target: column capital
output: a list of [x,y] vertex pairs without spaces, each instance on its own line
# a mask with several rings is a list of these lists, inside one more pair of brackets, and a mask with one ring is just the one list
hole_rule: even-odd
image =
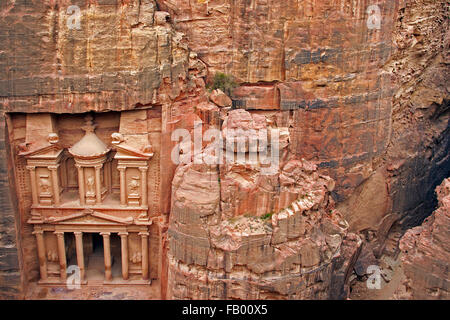
[[139,167],[139,169],[141,172],[145,172],[148,171],[148,166],[144,166],[146,167]]
[[124,171],[126,168],[126,166],[117,166],[117,169],[120,171]]
[[54,231],[54,234],[58,236],[64,236],[64,233],[66,232],[62,231]]
[[74,235],[76,236],[79,235],[77,236],[83,235],[83,232],[81,231],[76,231],[72,233],[76,234]]
[[41,229],[39,230],[35,230],[31,233],[34,235],[39,234],[43,234],[44,232],[45,231]]
[[57,170],[59,166],[59,164],[57,165],[52,165],[48,166],[48,169],[52,171]]
[[143,237],[151,235],[149,233],[149,232],[140,232],[137,234]]
[[37,166],[26,166],[26,169],[31,171],[35,171],[36,167]]
[[119,232],[118,235],[122,237],[123,236],[127,236],[130,234],[127,232]]
[[82,165],[75,163],[75,167],[78,169],[82,169],[84,167]]
[[100,236],[101,235],[105,237],[106,236],[110,236],[111,234],[111,232],[100,232]]
[[94,166],[95,170],[99,170],[103,167],[102,166],[101,164],[97,165]]

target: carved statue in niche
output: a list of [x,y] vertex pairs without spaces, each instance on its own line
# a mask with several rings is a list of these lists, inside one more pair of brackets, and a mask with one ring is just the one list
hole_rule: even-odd
[[40,177],[39,184],[41,193],[49,194],[50,192],[50,184],[49,177],[46,175],[41,175]]
[[57,262],[59,261],[58,254],[56,252],[49,250],[47,253],[47,257],[48,261],[53,262]]
[[93,176],[89,176],[87,179],[87,183],[86,181],[87,187],[87,192],[90,194],[94,194],[95,192],[95,180]]
[[130,257],[130,259],[129,260],[134,263],[138,263],[142,262],[142,257],[140,252],[134,252]]
[[134,195],[138,195],[139,193],[140,183],[139,178],[140,180],[139,176],[133,176],[129,184],[130,193]]

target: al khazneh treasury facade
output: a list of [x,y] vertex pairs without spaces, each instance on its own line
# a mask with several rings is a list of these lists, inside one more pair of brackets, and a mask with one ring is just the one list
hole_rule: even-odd
[[[25,159],[29,178],[32,199],[31,216],[27,221],[33,228],[39,261],[40,283],[45,284],[65,283],[69,274],[67,270],[69,265],[78,265],[82,284],[94,283],[129,284],[147,284],[151,282],[149,274],[149,227],[153,224],[148,214],[148,170],[154,154],[146,133],[139,132],[144,128],[135,125],[127,127],[126,116],[118,114],[114,118],[120,117],[120,130],[111,134],[110,144],[105,143],[97,136],[95,119],[91,113],[86,113],[81,128],[85,135],[73,145],[68,145],[59,139],[57,127],[65,122],[58,121],[57,116],[50,114],[26,114],[26,138],[24,143],[19,145],[19,157]],[[78,115],[76,123],[80,123],[81,117]],[[135,117],[140,113],[132,112]]]

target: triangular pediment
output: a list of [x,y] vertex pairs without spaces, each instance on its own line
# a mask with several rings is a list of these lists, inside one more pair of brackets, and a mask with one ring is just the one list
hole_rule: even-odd
[[100,212],[90,211],[86,211],[84,212],[75,214],[68,216],[61,217],[55,218],[53,217],[48,219],[49,223],[69,225],[123,225],[128,225],[133,223],[133,217],[121,218],[105,214]]
[[58,157],[63,151],[63,149],[57,145],[49,145],[41,148],[32,150],[26,152],[22,152],[19,154],[25,156],[29,159],[53,159]]
[[142,160],[146,160],[150,159],[153,155],[153,153],[145,153],[130,146],[123,144],[121,145],[116,145],[117,152],[115,158],[118,159],[131,159]]

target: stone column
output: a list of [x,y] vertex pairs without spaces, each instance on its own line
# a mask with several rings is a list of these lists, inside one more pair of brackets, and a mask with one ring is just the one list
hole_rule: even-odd
[[95,177],[96,195],[96,200],[97,204],[101,204],[101,181],[100,172],[101,166],[97,165],[96,167],[95,165]]
[[103,237],[104,253],[105,273],[105,278],[108,282],[112,280],[111,263],[111,259],[110,240],[110,232],[104,232],[100,233]]
[[85,265],[84,260],[83,241],[83,233],[81,232],[74,232],[76,241],[76,245],[77,263],[80,270],[81,281],[85,280]]
[[147,182],[147,175],[148,167],[139,167],[139,169],[141,173],[141,205],[143,206],[147,206],[148,202]]
[[105,182],[107,186],[108,192],[109,193],[113,192],[112,191],[112,187],[111,166],[111,161],[107,161],[105,164],[105,173],[104,171],[105,177]]
[[41,279],[42,280],[46,281],[48,277],[47,272],[47,263],[46,254],[45,243],[44,239],[43,230],[35,230],[33,233],[36,237],[39,262]]
[[126,168],[122,166],[116,168],[120,171],[120,203],[122,206],[126,206],[126,183],[125,178],[126,180],[125,174],[125,170]]
[[128,232],[120,232],[119,235],[121,238],[121,254],[122,268],[122,272],[123,280],[128,280],[129,275],[128,256]]
[[78,182],[80,201],[80,205],[85,205],[85,194],[84,175],[84,171],[82,166],[78,165],[76,165],[76,166],[78,170]]
[[57,170],[59,166],[49,166],[48,168],[51,172],[52,182],[54,198],[54,204],[59,206],[60,202],[59,182],[58,177]]
[[39,204],[37,187],[36,176],[36,167],[32,166],[27,166],[27,168],[30,172],[31,187],[32,195],[32,199],[33,205],[37,205]]
[[61,281],[65,281],[67,277],[66,271],[67,267],[64,238],[64,232],[55,231],[57,238],[58,253],[60,266],[60,275]]
[[149,233],[147,232],[140,232],[139,234],[141,237],[142,260],[142,278],[146,281],[149,277],[149,264],[148,245],[148,239]]

